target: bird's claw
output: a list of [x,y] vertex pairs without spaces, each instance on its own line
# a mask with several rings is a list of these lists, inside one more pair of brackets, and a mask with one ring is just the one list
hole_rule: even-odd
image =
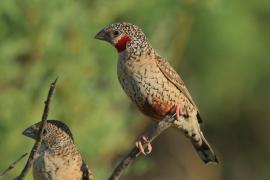
[[[136,147],[139,149],[142,154],[146,155],[150,154],[152,150],[152,146],[145,136],[142,135],[142,136],[138,138],[138,139],[135,143]],[[144,144],[146,144],[146,146],[144,149]]]
[[183,106],[179,104],[175,105],[176,119],[178,121],[180,121],[180,116],[182,116],[186,118],[189,116],[188,113],[187,108],[183,108]]

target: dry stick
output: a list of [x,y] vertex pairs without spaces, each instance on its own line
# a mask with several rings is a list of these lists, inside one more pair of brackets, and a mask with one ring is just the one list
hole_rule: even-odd
[[[137,146],[133,147],[129,153],[125,156],[114,170],[112,174],[109,178],[109,180],[118,180],[125,169],[138,157],[141,153],[137,147],[135,147]],[[175,113],[167,116],[163,119],[148,132],[145,134],[148,134],[147,139],[150,144],[155,138],[156,138],[165,130],[170,127],[175,120],[176,113],[175,115]],[[143,146],[145,148],[146,146],[146,142]],[[183,118],[182,116],[179,118]]]
[[0,178],[1,178],[9,171],[14,168],[16,164],[28,154],[29,153],[25,153],[22,155],[16,160],[11,164],[10,163],[9,167],[0,174]]
[[31,167],[32,166],[35,155],[39,148],[41,143],[42,137],[43,132],[47,122],[48,112],[49,114],[49,108],[52,96],[53,96],[55,90],[55,86],[57,81],[57,77],[54,82],[51,83],[48,95],[46,100],[45,103],[44,101],[45,105],[42,117],[41,123],[38,134],[37,138],[29,156],[28,160],[24,168],[19,176],[14,179],[17,180],[22,180],[26,175]]

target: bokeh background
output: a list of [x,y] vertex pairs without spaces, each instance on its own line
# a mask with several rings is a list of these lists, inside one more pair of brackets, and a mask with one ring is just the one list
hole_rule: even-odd
[[[146,157],[139,157],[122,178],[127,180],[146,179],[161,180],[165,179],[176,180],[182,179],[189,180],[270,180],[270,123],[269,119],[270,91],[270,0],[253,1],[233,0],[166,0],[139,0],[135,1],[117,0],[112,1],[100,0],[56,0],[52,1],[32,0],[0,0],[0,167],[1,171],[23,153],[31,149],[34,141],[20,135],[24,128],[40,120],[43,109],[43,102],[46,98],[50,82],[59,77],[56,93],[53,99],[49,119],[61,119],[69,125],[74,135],[76,144],[85,159],[94,172],[95,179],[99,180],[106,179],[122,156],[134,145],[134,141],[144,129],[154,124],[139,112],[126,96],[118,83],[116,74],[117,52],[110,45],[94,39],[94,35],[103,27],[111,22],[126,21],[139,25],[145,32],[153,46],[162,56],[166,57],[182,76],[201,111],[204,122],[204,132],[217,154],[221,162],[219,166],[205,166],[198,157],[190,144],[181,133],[170,128],[153,143],[153,153]],[[9,180],[19,174],[26,160],[26,158],[4,177]],[[30,172],[26,179],[33,179]]]

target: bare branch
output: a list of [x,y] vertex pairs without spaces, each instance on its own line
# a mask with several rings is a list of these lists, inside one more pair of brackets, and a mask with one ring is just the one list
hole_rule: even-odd
[[11,164],[10,163],[9,167],[0,174],[0,178],[1,178],[9,171],[14,168],[16,164],[28,154],[29,153],[25,153],[22,155],[16,160]]
[[51,83],[47,98],[45,102],[44,101],[45,105],[42,117],[41,123],[38,134],[37,138],[29,156],[28,160],[24,168],[19,176],[14,179],[17,180],[22,180],[26,175],[31,167],[33,163],[33,161],[35,157],[36,153],[38,150],[40,146],[42,138],[42,135],[47,122],[48,112],[49,114],[49,108],[52,96],[53,96],[55,90],[55,86],[58,78],[56,78],[54,82]]
[[[135,145],[126,156],[125,156],[114,170],[112,174],[109,178],[109,180],[118,180],[122,174],[125,169],[138,157],[141,153],[137,147]],[[156,138],[164,131],[171,126],[175,119],[176,114],[172,114],[167,116],[151,129],[149,130],[151,131],[146,132],[148,142],[150,143]],[[145,148],[146,146],[146,142],[143,146]],[[179,118],[183,118],[185,117],[181,117]]]

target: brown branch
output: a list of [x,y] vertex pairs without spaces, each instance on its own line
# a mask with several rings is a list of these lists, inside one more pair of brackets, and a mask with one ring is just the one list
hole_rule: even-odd
[[49,108],[52,96],[53,96],[55,90],[55,86],[57,81],[57,77],[54,82],[51,83],[47,98],[45,102],[44,101],[45,105],[42,117],[41,123],[38,134],[37,138],[29,156],[28,160],[24,168],[18,177],[15,178],[15,180],[21,180],[25,177],[32,165],[37,151],[38,151],[39,148],[41,143],[42,137],[43,132],[47,122],[48,112],[49,114]]
[[14,168],[16,164],[28,154],[29,153],[25,153],[22,155],[16,160],[11,164],[10,164],[8,168],[3,171],[0,175],[0,179],[1,178],[9,171]]
[[[135,145],[126,156],[125,156],[114,170],[112,174],[109,178],[109,180],[118,180],[122,174],[125,169],[138,157],[141,153],[137,147]],[[164,131],[171,126],[175,119],[176,114],[172,114],[167,116],[151,129],[149,130],[151,131],[146,132],[148,142],[150,143],[156,138]],[[145,148],[146,147],[146,143],[142,146]],[[182,116],[179,118],[183,118]]]

